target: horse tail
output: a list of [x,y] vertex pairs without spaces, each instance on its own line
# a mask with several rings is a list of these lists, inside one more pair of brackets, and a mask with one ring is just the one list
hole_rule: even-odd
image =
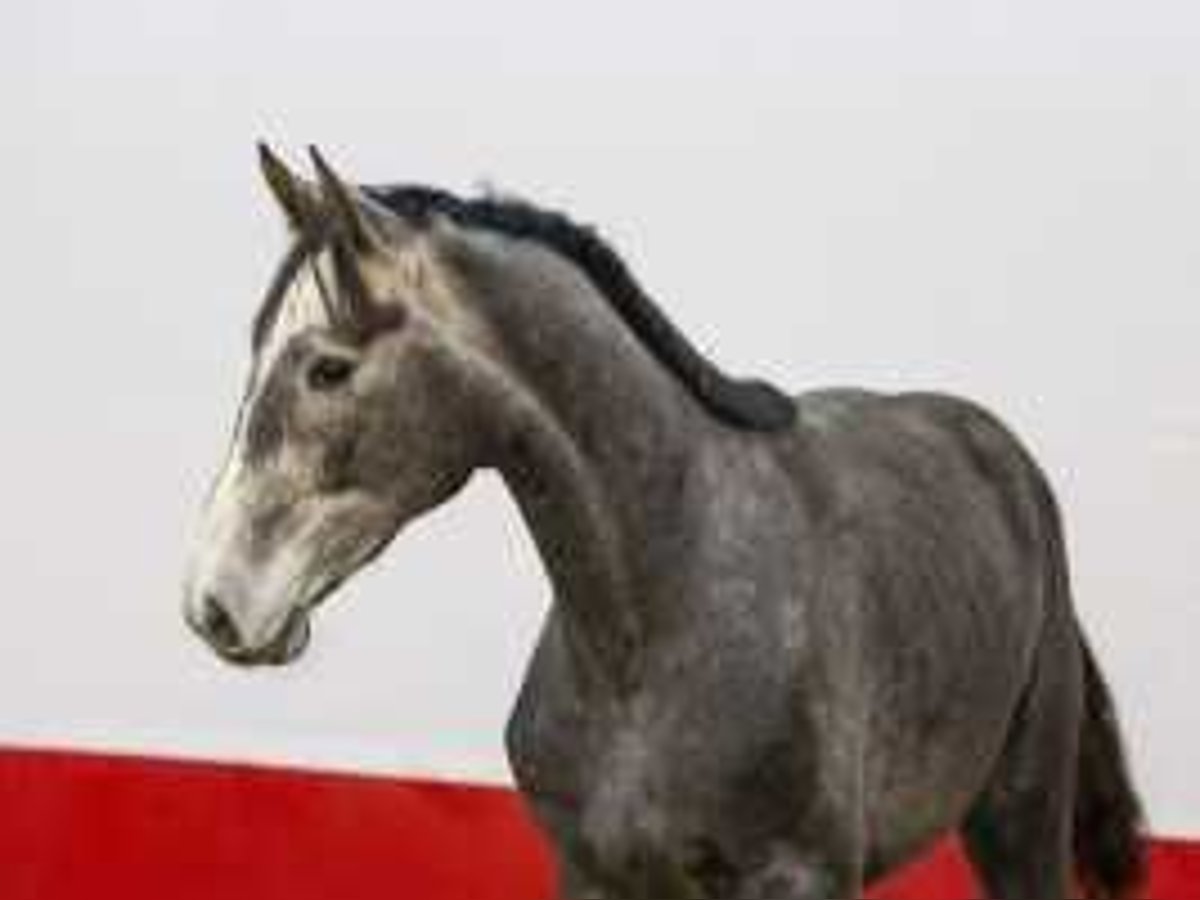
[[1142,834],[1143,816],[1141,804],[1132,783],[1110,693],[1090,649],[1081,634],[1080,641],[1083,663],[1084,707],[1079,744],[1077,792],[1075,801],[1073,850],[1077,875],[1087,897],[1097,900],[1117,900],[1128,897],[1145,881],[1147,870],[1146,846]]
[[[1073,814],[1072,852],[1076,878],[1088,900],[1124,900],[1145,883],[1148,865],[1146,844],[1143,835],[1144,817],[1141,802],[1134,787],[1126,757],[1112,697],[1092,651],[1076,619],[1076,629],[1082,672],[1082,711],[1078,741],[1076,790]],[[1071,593],[1061,512],[1055,497],[1040,469],[1031,460],[1050,525],[1048,537],[1052,557],[1058,561],[1052,568],[1052,592],[1070,602]]]

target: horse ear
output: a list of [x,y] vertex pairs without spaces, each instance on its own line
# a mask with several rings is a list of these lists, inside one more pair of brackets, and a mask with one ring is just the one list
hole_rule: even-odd
[[320,214],[318,199],[314,187],[293,173],[271,149],[265,142],[258,142],[259,163],[264,179],[281,208],[291,229],[302,234],[310,233],[318,226]]
[[384,237],[370,209],[371,203],[358,189],[347,184],[337,175],[316,147],[310,145],[309,151],[312,162],[317,173],[321,191],[332,213],[335,224],[356,250],[366,252],[381,247],[384,243]]

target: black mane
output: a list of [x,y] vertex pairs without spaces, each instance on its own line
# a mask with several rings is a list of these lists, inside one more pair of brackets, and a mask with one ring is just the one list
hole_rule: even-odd
[[619,256],[593,229],[577,224],[564,215],[522,202],[488,196],[468,200],[434,187],[405,185],[364,188],[368,194],[399,216],[421,225],[437,214],[463,226],[488,229],[515,238],[536,241],[577,265],[654,356],[674,374],[706,408],[724,422],[747,430],[776,431],[791,426],[795,414],[793,401],[780,390],[761,380],[732,378],[703,356],[663,313],[639,285]]

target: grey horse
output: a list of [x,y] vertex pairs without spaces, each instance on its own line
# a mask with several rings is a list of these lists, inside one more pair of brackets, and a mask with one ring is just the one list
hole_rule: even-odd
[[299,178],[264,146],[260,164],[294,236],[253,325],[253,363],[228,457],[209,497],[186,587],[185,619],[223,658],[242,665],[289,663],[307,646],[310,613],[345,579],[381,551],[406,522],[446,501],[482,466],[498,470],[532,532],[555,596],[505,736],[514,779],[556,852],[563,898],[722,898],[859,898],[864,885],[956,830],[992,898],[1124,897],[1144,874],[1140,806],[1126,769],[1112,703],[1072,608],[1061,523],[1048,482],[1023,446],[989,412],[953,396],[822,389],[793,399],[761,381],[730,378],[699,354],[650,300],[608,244],[562,215],[496,196],[466,199],[428,186],[356,187],[337,176],[314,149],[315,179]]

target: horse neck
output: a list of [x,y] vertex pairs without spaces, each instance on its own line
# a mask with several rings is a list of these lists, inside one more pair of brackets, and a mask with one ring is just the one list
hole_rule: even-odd
[[507,421],[495,463],[516,501],[540,550],[572,648],[603,682],[620,684],[632,676],[652,629],[656,580],[662,577],[664,546],[678,539],[686,473],[693,458],[722,429],[700,409],[673,376],[664,369],[582,275],[546,251],[512,250],[513,258],[477,261],[473,271],[480,310],[497,342],[507,396],[497,402]]

